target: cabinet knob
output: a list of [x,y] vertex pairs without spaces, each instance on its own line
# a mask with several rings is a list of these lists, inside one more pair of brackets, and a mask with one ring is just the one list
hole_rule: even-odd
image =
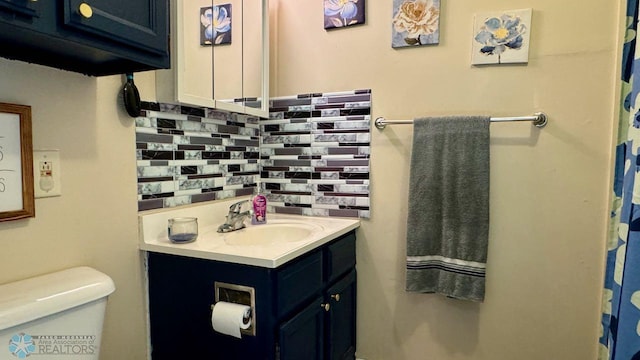
[[340,300],[340,294],[335,294],[331,295],[331,298],[335,300],[337,302],[341,301]]
[[321,306],[327,313],[330,309],[330,304],[328,303],[322,303]]
[[83,17],[87,19],[91,18],[93,14],[93,11],[90,5],[84,2],[79,5],[78,10],[79,14]]

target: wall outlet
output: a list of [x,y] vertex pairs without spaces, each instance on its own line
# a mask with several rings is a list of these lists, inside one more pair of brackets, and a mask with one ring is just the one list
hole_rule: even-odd
[[34,168],[34,182],[35,198],[52,197],[61,195],[60,164],[59,150],[34,150],[33,154]]

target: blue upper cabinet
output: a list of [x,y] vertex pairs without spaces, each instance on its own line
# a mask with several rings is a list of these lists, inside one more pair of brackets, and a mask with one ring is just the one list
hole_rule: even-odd
[[44,65],[95,76],[108,75],[159,69],[170,67],[169,43],[169,0],[66,0],[44,1],[18,0],[0,0],[0,56]]
[[80,33],[84,33],[115,41],[123,45],[161,55],[167,53],[167,19],[166,2],[154,0],[64,0],[64,24]]
[[38,3],[34,1],[24,0],[0,0],[0,13],[10,14],[20,16],[25,20],[29,20],[33,18],[38,16],[37,11]]

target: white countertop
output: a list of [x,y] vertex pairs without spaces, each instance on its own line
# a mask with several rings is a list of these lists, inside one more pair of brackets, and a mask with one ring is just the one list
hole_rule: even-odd
[[[275,268],[328,242],[360,226],[360,221],[356,219],[300,216],[267,213],[267,225],[252,225],[247,220],[247,228],[228,233],[217,233],[217,227],[223,223],[229,205],[239,199],[233,199],[233,201],[224,201],[198,206],[149,214],[139,215],[140,241],[140,250],[251,265],[270,268]],[[184,217],[193,216],[198,218],[199,226],[199,234],[196,241],[184,244],[174,244],[167,238],[167,219],[174,217]],[[302,227],[309,230],[307,235],[296,241],[262,238],[261,233],[272,235],[271,231],[283,226]],[[235,243],[238,238],[247,239],[251,238],[250,242]]]

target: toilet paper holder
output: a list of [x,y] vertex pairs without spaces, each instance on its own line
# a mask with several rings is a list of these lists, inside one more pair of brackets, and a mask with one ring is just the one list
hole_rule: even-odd
[[250,311],[251,325],[246,329],[240,329],[242,335],[256,336],[256,332],[255,289],[256,288],[240,285],[215,281],[214,284],[215,303],[210,306],[213,310],[214,304],[221,301],[240,304],[250,306]]

